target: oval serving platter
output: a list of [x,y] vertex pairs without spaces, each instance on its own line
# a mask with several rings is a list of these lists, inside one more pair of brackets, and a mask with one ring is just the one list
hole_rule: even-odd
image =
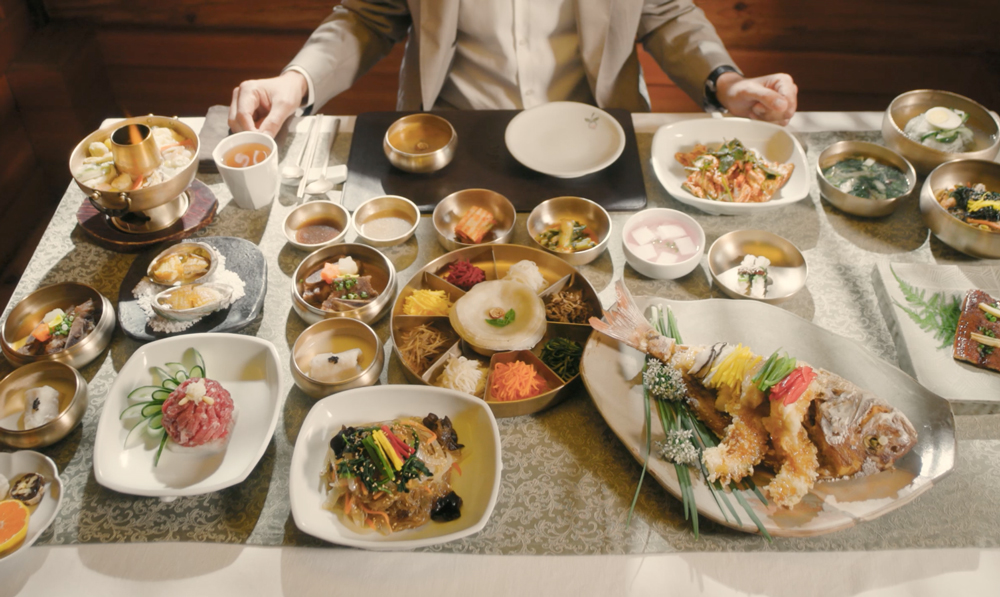
[[247,326],[257,318],[262,310],[267,286],[267,266],[263,255],[257,245],[244,239],[233,237],[203,237],[196,241],[209,245],[225,257],[227,270],[234,272],[244,281],[244,296],[225,309],[210,314],[184,331],[172,333],[155,332],[149,325],[146,314],[139,306],[138,301],[133,294],[133,290],[146,274],[149,264],[165,247],[160,247],[136,258],[126,274],[120,287],[118,301],[118,321],[124,333],[133,339],[144,342],[185,334],[216,332],[235,332]]
[[[671,307],[685,344],[694,345],[724,341],[748,345],[758,354],[769,354],[780,347],[793,356],[843,376],[901,409],[918,431],[917,445],[896,464],[896,469],[857,479],[818,482],[798,506],[785,510],[763,504],[749,492],[746,499],[771,536],[812,537],[848,528],[859,522],[875,519],[905,504],[932,487],[954,467],[956,445],[953,414],[947,401],[919,385],[915,380],[853,341],[821,328],[782,309],[757,302],[714,299],[698,301],[671,301],[654,297],[637,297],[638,306],[648,315],[653,304]],[[581,365],[581,376],[601,415],[630,452],[641,464],[645,447],[643,396],[641,383],[636,383],[643,361],[642,354],[595,331],[587,343]],[[759,532],[744,512],[739,523],[722,512],[700,475],[693,475],[693,489],[699,514],[716,522],[744,532]],[[681,494],[673,464],[655,457],[649,459],[649,472],[669,492],[680,499]],[[654,441],[663,431],[654,427]]]
[[[407,378],[417,384],[432,385],[450,356],[460,356],[478,360],[485,366],[491,363],[519,359],[532,363],[553,389],[538,396],[522,400],[506,402],[486,400],[496,417],[503,418],[535,413],[556,404],[567,397],[573,391],[570,387],[579,375],[567,380],[562,380],[538,359],[541,349],[551,338],[564,337],[584,346],[591,332],[590,324],[576,324],[547,321],[547,330],[542,340],[529,351],[518,351],[498,353],[491,358],[478,354],[462,340],[452,328],[447,316],[435,317],[404,315],[403,308],[406,298],[417,289],[445,290],[453,303],[466,293],[440,277],[452,261],[467,260],[485,271],[487,281],[504,277],[511,265],[522,260],[530,260],[536,263],[548,285],[539,294],[547,304],[550,296],[565,288],[579,290],[595,315],[601,314],[601,305],[596,292],[585,278],[559,257],[537,249],[516,245],[487,245],[459,249],[435,259],[415,274],[399,293],[393,306],[391,325],[394,351],[401,362]],[[410,366],[397,347],[402,334],[413,327],[428,324],[445,334],[449,340],[435,355],[428,366],[419,370]]]

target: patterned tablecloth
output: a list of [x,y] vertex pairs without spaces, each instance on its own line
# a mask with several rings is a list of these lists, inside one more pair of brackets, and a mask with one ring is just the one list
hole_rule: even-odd
[[[505,554],[604,554],[692,551],[833,551],[942,547],[997,547],[1000,540],[1000,415],[957,415],[958,457],[953,473],[916,501],[879,519],[838,533],[811,539],[775,539],[774,544],[703,521],[700,540],[694,539],[679,502],[650,479],[642,490],[631,527],[624,520],[641,470],[603,421],[581,385],[577,394],[552,410],[537,415],[500,420],[504,469],[499,500],[487,527],[477,535],[432,549],[447,552]],[[243,484],[215,493],[168,502],[119,494],[97,485],[92,468],[93,439],[107,390],[137,344],[117,330],[109,350],[81,371],[90,383],[91,401],[81,426],[55,446],[42,450],[57,462],[66,488],[61,512],[38,544],[179,541],[242,543],[254,545],[327,545],[297,530],[291,517],[288,496],[290,455],[303,420],[313,402],[286,377],[286,399],[275,435],[258,466]],[[804,252],[810,269],[806,288],[782,307],[857,341],[893,364],[897,354],[872,289],[873,265],[885,259],[930,263],[970,261],[928,235],[914,200],[886,219],[869,221],[847,216],[820,199],[814,180],[810,199],[757,216],[707,216],[670,198],[655,179],[648,161],[652,134],[638,134],[650,206],[667,206],[690,213],[703,225],[709,243],[727,231],[744,228],[768,229],[791,240]],[[273,341],[284,364],[295,339],[306,326],[291,308],[290,276],[305,254],[286,244],[280,225],[296,201],[288,186],[270,208],[249,213],[229,203],[230,195],[218,175],[199,175],[220,199],[220,214],[202,234],[238,236],[258,243],[269,264],[268,289],[262,317],[242,332]],[[92,244],[76,225],[75,213],[85,196],[73,185],[67,192],[13,296],[12,305],[39,286],[74,280],[92,285],[114,302],[124,275],[135,256],[110,252]],[[629,213],[614,213],[614,235],[605,254],[581,270],[609,303],[612,280],[623,276],[634,293],[688,300],[722,296],[712,285],[705,266],[677,282],[648,281],[625,264],[620,233]],[[405,283],[422,265],[443,253],[428,217],[423,217],[414,239],[386,251]],[[799,133],[813,168],[819,151],[836,140],[851,138],[878,140],[877,133]],[[375,326],[389,357],[380,383],[405,383],[401,364],[391,352],[388,316]],[[304,134],[283,139],[282,158],[297,157]],[[352,135],[342,133],[336,144],[334,163],[345,163]],[[513,242],[528,243],[522,213]],[[2,363],[0,374],[9,373],[10,365]]]

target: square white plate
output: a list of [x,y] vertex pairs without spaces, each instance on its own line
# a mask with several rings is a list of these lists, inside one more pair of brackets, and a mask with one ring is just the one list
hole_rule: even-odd
[[1000,271],[995,267],[980,265],[969,266],[891,263],[884,261],[877,266],[875,285],[880,307],[895,342],[900,368],[910,374],[925,387],[953,403],[963,404],[966,409],[974,405],[989,406],[988,411],[995,412],[1000,403],[1000,373],[953,359],[953,345],[942,347],[931,332],[924,332],[898,305],[908,306],[893,272],[910,285],[924,291],[926,298],[943,291],[946,297],[954,297],[961,301],[969,289],[978,288],[994,297],[1000,297]]
[[31,514],[25,539],[17,548],[0,555],[0,561],[10,558],[30,547],[52,523],[61,505],[63,492],[57,466],[51,459],[38,452],[25,450],[11,453],[0,453],[0,473],[11,482],[20,475],[32,472],[45,476],[46,484],[43,498],[34,508]]
[[[282,375],[276,349],[270,342],[246,335],[211,333],[186,335],[152,342],[139,348],[121,369],[107,396],[97,430],[94,452],[95,479],[103,486],[127,494],[157,497],[178,497],[210,493],[244,481],[260,459],[272,437],[282,403]],[[228,446],[221,452],[206,455],[171,451],[169,441],[157,466],[153,465],[157,444],[150,433],[147,441],[126,450],[124,446],[129,428],[118,417],[130,403],[126,396],[134,389],[152,383],[151,367],[163,367],[166,362],[179,362],[188,348],[195,348],[204,357],[207,378],[217,380],[230,392],[238,414]]]
[[[292,456],[290,478],[290,497],[292,514],[297,527],[308,534],[336,544],[377,550],[410,549],[449,542],[478,532],[485,526],[494,508],[498,495],[502,465],[499,432],[494,415],[483,400],[456,391],[433,387],[402,385],[388,385],[355,389],[336,394],[319,401],[308,414],[299,433]],[[462,499],[461,518],[443,523],[431,521],[421,527],[385,535],[344,522],[343,516],[322,508],[326,498],[321,475],[330,440],[343,426],[385,421],[405,416],[425,416],[432,412],[440,417],[449,416],[462,445],[462,475],[452,475],[452,488]]]
[[[653,138],[651,150],[651,160],[655,174],[668,193],[682,203],[695,207],[707,213],[717,215],[736,215],[754,213],[782,207],[801,200],[808,196],[810,183],[805,152],[796,138],[783,127],[770,123],[738,118],[713,118],[688,120],[664,126],[658,129]],[[733,139],[739,139],[745,147],[755,150],[769,160],[784,163],[792,163],[794,167],[791,177],[775,194],[770,201],[762,203],[733,203],[699,198],[685,190],[681,186],[687,177],[687,171],[675,158],[675,153],[691,151],[698,143],[711,147]]]

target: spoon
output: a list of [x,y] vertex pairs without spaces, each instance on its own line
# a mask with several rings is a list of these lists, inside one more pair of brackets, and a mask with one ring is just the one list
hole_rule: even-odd
[[299,156],[298,163],[289,164],[283,167],[281,171],[282,178],[287,179],[301,179],[305,173],[302,163],[306,152],[314,133],[317,122],[321,119],[321,115],[318,114],[311,117],[312,120],[307,137]]
[[[330,166],[325,166],[322,170],[320,178],[308,184],[305,190],[308,195],[324,195],[329,191],[333,189],[334,184],[331,180],[327,178],[327,171]],[[333,151],[339,129],[339,118],[335,118],[331,135],[330,150],[328,154],[328,158],[333,156]]]

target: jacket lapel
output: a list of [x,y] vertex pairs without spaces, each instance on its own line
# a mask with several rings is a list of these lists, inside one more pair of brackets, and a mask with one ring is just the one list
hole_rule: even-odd
[[577,10],[581,53],[594,98],[599,106],[607,106],[613,103],[613,99],[618,83],[617,79],[633,51],[642,4],[633,0],[577,0]]

